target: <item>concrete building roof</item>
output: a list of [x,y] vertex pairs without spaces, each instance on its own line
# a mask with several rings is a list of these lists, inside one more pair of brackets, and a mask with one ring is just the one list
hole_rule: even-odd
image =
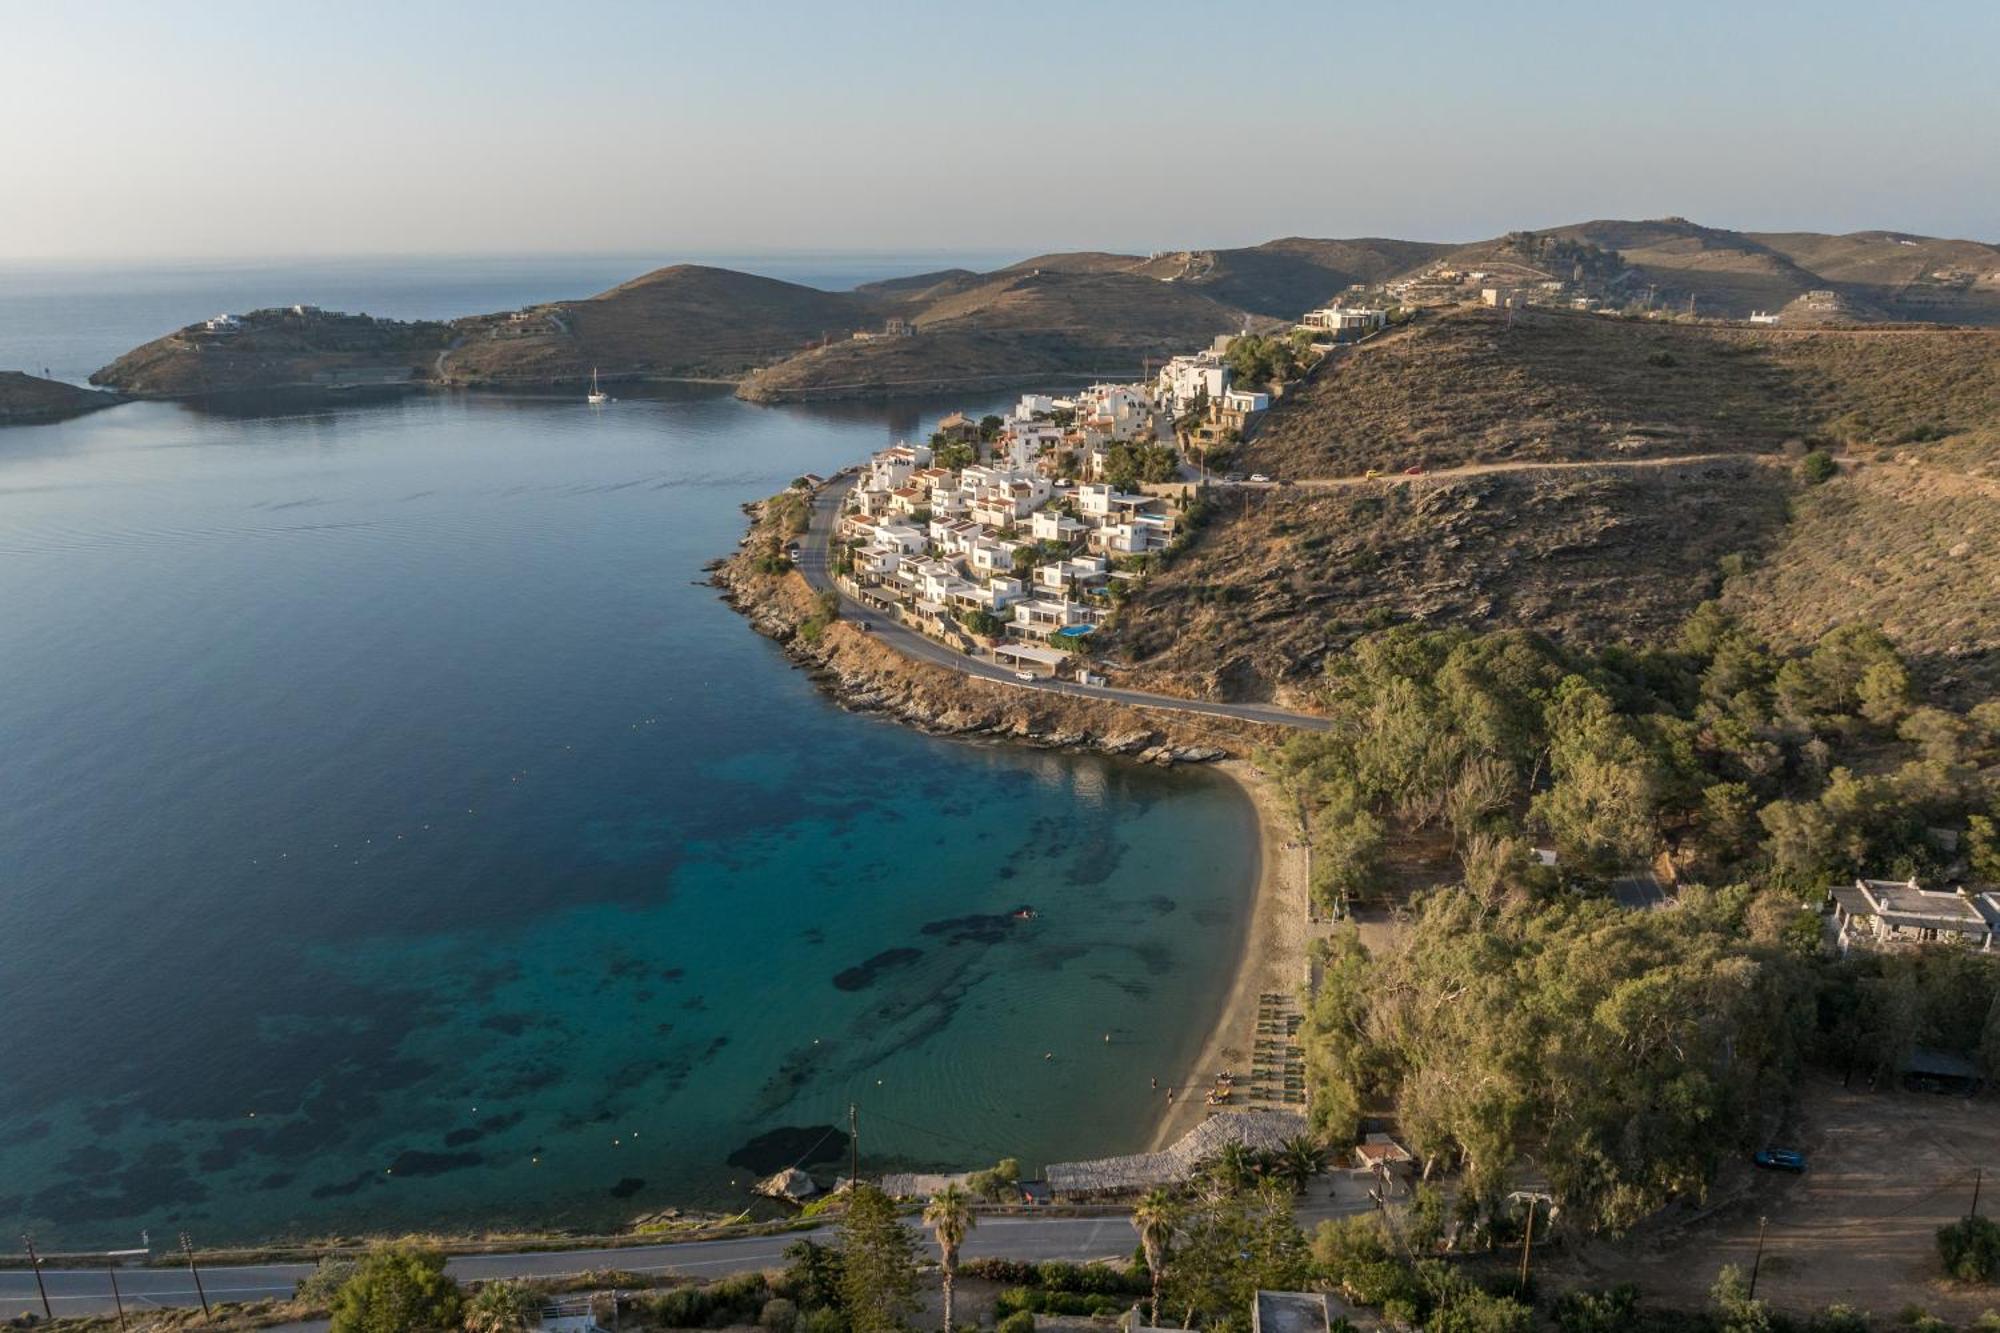
[[1330,1318],[1326,1298],[1320,1293],[1270,1291],[1258,1290],[1255,1295],[1252,1314],[1253,1333],[1330,1333]]

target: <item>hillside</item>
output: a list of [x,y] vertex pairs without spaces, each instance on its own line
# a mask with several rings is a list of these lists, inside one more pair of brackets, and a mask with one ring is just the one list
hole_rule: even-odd
[[[1143,677],[1223,698],[1295,697],[1312,686],[1324,657],[1371,627],[1406,621],[1487,629],[1522,627],[1589,644],[1663,642],[1700,601],[1723,593],[1778,644],[1806,644],[1838,622],[1862,616],[1897,635],[1931,683],[1992,687],[2000,657],[2000,566],[1989,566],[2000,509],[2000,333],[1936,329],[1793,331],[1650,323],[1568,314],[1459,310],[1355,350],[1281,401],[1239,465],[1292,479],[1293,486],[1228,492],[1186,552],[1143,584],[1101,646]],[[1816,488],[1801,485],[1797,460],[1814,444],[1846,460],[1844,474]]]
[[1716,451],[1769,452],[1793,437],[1879,437],[1988,419],[2000,411],[2000,333],[1924,329],[1810,331],[1637,321],[1534,309],[1508,320],[1497,311],[1469,307],[1437,316],[1334,361],[1283,401],[1245,454],[1254,469],[1297,478],[1479,462],[1646,458]]
[[[1595,221],[1556,229],[1553,233],[1619,252],[1664,308],[1682,309],[1693,295],[1697,314],[1741,319],[1757,310],[1780,311],[1812,292],[1833,292],[1843,319],[2000,324],[2000,246],[1879,231],[1837,235],[1814,233],[1742,233],[1672,218],[1645,222]],[[1788,323],[1813,313],[1804,307],[1787,312]]]
[[[596,369],[609,378],[692,378],[742,382],[746,395],[763,398],[900,392],[1096,372],[1130,373],[1144,357],[1189,350],[1219,333],[1289,321],[1354,286],[1375,287],[1441,267],[1492,272],[1497,281],[1569,281],[1615,306],[1636,303],[1726,318],[1782,310],[1786,326],[1910,320],[2000,325],[2000,247],[1887,232],[1746,234],[1672,218],[1643,222],[1601,220],[1459,245],[1372,238],[1340,240],[1288,237],[1249,247],[1175,251],[1147,257],[1098,251],[1044,254],[986,274],[955,268],[833,292],[697,264],[666,267],[592,297],[453,321],[407,323],[299,309],[252,312],[237,327],[189,326],[134,350],[98,372],[93,381],[143,395],[174,396],[244,389],[436,382],[475,386],[576,382]],[[909,347],[875,334],[892,317],[914,325],[929,346]],[[1444,300],[1475,291],[1446,285]]]
[[1325,304],[1350,285],[1378,283],[1422,265],[1448,251],[1449,246],[1383,239],[1327,240],[1291,237],[1248,248],[1177,252],[1161,255],[1134,267],[1133,271],[1158,280],[1185,284],[1217,301],[1269,317],[1294,320],[1307,310]]
[[894,307],[917,328],[916,336],[850,339],[792,357],[747,377],[739,392],[753,400],[866,396],[1031,382],[1050,377],[1138,377],[1145,359],[1208,344],[1217,335],[1265,323],[1192,290],[1085,262],[1074,268],[1017,267],[975,282],[951,281],[924,289]]
[[1855,450],[1843,458],[1842,475],[1797,495],[1782,543],[1727,584],[1724,602],[1782,647],[1808,644],[1841,620],[1855,619],[1882,627],[1929,681],[1968,703],[2000,693],[2000,495],[2000,426],[1989,426],[1945,441]]
[[79,416],[122,401],[118,395],[88,390],[62,382],[12,371],[0,371],[0,426],[54,422]]
[[235,326],[213,329],[196,323],[133,350],[91,375],[91,382],[142,396],[186,396],[247,390],[345,387],[354,385],[408,383],[428,376],[435,358],[453,337],[451,325],[433,322],[407,322],[294,307],[249,312]]
[[457,345],[439,362],[443,380],[470,385],[527,381],[578,380],[596,369],[608,377],[690,377],[734,379],[760,364],[790,355],[823,338],[843,336],[856,325],[879,317],[875,301],[864,295],[828,292],[801,285],[713,267],[679,265],[652,272],[588,299],[535,308],[518,316],[489,316],[460,322]]

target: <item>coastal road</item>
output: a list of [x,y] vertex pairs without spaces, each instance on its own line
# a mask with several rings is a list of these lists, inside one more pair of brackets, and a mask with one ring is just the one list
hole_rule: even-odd
[[824,485],[813,499],[809,529],[800,541],[795,566],[813,589],[839,596],[844,618],[865,626],[876,638],[906,656],[965,674],[1018,688],[1042,690],[1145,708],[1217,717],[1296,729],[1324,731],[1331,725],[1324,718],[1267,704],[1203,701],[1115,687],[1049,681],[1023,682],[1009,669],[952,650],[883,613],[877,612],[847,597],[836,585],[830,563],[830,545],[846,495],[856,479],[852,475]]
[[[674,1274],[708,1281],[735,1273],[783,1267],[783,1251],[798,1240],[832,1241],[832,1228],[807,1232],[632,1247],[463,1256],[450,1259],[447,1272],[460,1281],[512,1278],[552,1278],[608,1269],[645,1274]],[[1137,1241],[1128,1214],[1118,1213],[1084,1217],[989,1216],[980,1220],[965,1242],[963,1257],[993,1256],[1033,1261],[1061,1259],[1079,1262],[1129,1257]],[[288,1297],[313,1264],[291,1263],[244,1266],[202,1266],[202,1286],[212,1304]],[[119,1270],[117,1285],[128,1309],[193,1306],[199,1303],[194,1283],[185,1268],[128,1268]],[[111,1312],[115,1306],[104,1270],[44,1268],[42,1275],[54,1313],[59,1317]],[[25,1311],[41,1312],[32,1271],[0,1269],[0,1320]],[[1309,1228],[1321,1218],[1366,1210],[1369,1202],[1358,1196],[1340,1201],[1317,1200],[1298,1209],[1300,1223]],[[922,1233],[913,1217],[906,1224]]]

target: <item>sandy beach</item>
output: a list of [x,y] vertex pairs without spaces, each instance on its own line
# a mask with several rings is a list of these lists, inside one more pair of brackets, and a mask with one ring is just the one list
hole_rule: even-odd
[[1269,991],[1298,998],[1306,978],[1308,939],[1308,894],[1303,853],[1289,845],[1297,840],[1297,829],[1276,785],[1248,760],[1229,760],[1213,766],[1243,787],[1258,811],[1260,869],[1248,926],[1232,984],[1212,1032],[1192,1067],[1174,1072],[1174,1104],[1163,1110],[1148,1150],[1162,1149],[1199,1124],[1209,1111],[1203,1100],[1217,1073],[1234,1070],[1242,1087],[1256,1042],[1260,998]]

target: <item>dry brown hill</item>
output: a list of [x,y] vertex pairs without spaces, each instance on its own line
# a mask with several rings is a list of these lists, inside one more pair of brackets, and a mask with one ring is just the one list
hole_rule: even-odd
[[1718,451],[1769,452],[1793,437],[1882,438],[1989,419],[2000,412],[2000,332],[1916,328],[1803,331],[1631,320],[1535,309],[1508,319],[1494,310],[1464,308],[1435,317],[1336,359],[1282,401],[1246,454],[1255,469],[1294,478],[1510,460],[1627,459]]
[[1274,318],[1293,320],[1353,285],[1378,283],[1448,252],[1448,246],[1382,239],[1334,240],[1289,237],[1246,248],[1177,252],[1156,256],[1132,270],[1158,280],[1184,284],[1224,304]]
[[1891,635],[1930,681],[1967,702],[2000,693],[2000,427],[1989,426],[1947,440],[1851,450],[1843,456],[1841,476],[1797,494],[1781,544],[1728,583],[1724,601],[1783,647],[1803,646],[1845,619],[1875,624]]
[[[1952,676],[1990,690],[2000,669],[2000,477],[2000,331],[1913,328],[1796,331],[1668,324],[1557,313],[1460,310],[1355,350],[1280,402],[1239,466],[1274,472],[1296,485],[1221,491],[1220,510],[1181,557],[1144,583],[1102,646],[1144,674],[1226,698],[1272,697],[1315,678],[1321,658],[1370,627],[1402,620],[1491,628],[1516,626],[1599,642],[1661,642],[1700,601],[1722,592],[1782,643],[1806,643],[1835,623],[1861,616],[1892,628],[1935,684]],[[1798,459],[1816,445],[1844,459],[1842,475],[1818,487],[1802,485]],[[1418,477],[1400,475],[1415,460],[1429,469]]]
[[193,396],[251,390],[322,388],[339,385],[406,383],[430,376],[437,356],[454,336],[452,326],[434,322],[408,322],[302,308],[252,311],[242,316],[240,328],[216,333],[194,324],[132,350],[92,375],[91,382],[142,396]]
[[1218,334],[1240,331],[1248,317],[1197,292],[1124,272],[1085,268],[1079,271],[1017,269],[905,308],[920,332],[914,337],[846,340],[781,361],[746,378],[740,392],[755,399],[872,396],[1020,383],[1042,378],[1138,376],[1144,359],[1204,345]]
[[458,343],[439,363],[443,379],[468,384],[579,379],[595,369],[610,377],[692,377],[734,379],[758,365],[788,356],[827,337],[845,337],[852,328],[878,318],[878,304],[866,295],[833,292],[719,268],[679,264],[653,272],[588,299],[538,308],[523,317],[493,316],[461,322]]

